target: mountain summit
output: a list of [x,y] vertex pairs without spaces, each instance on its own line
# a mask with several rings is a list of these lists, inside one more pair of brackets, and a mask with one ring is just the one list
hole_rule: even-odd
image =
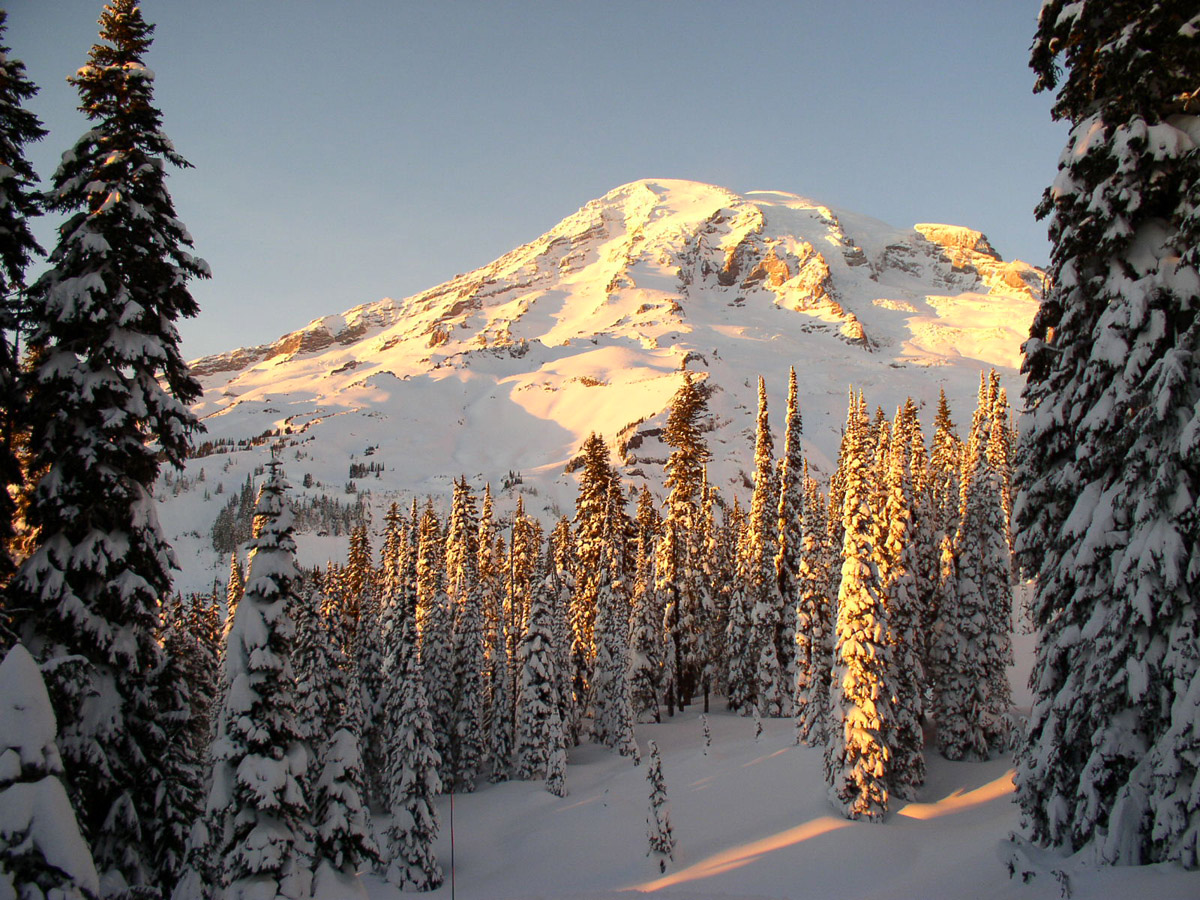
[[341,487],[350,461],[371,454],[384,471],[359,487],[441,495],[460,472],[479,482],[518,473],[549,510],[573,498],[572,460],[592,430],[606,438],[628,477],[646,476],[657,489],[666,450],[656,437],[685,365],[705,379],[710,395],[714,482],[740,485],[752,457],[756,378],[766,377],[777,421],[781,421],[788,366],[797,367],[807,447],[816,466],[829,471],[851,384],[889,412],[908,395],[928,405],[943,387],[962,419],[968,418],[981,369],[995,367],[1011,380],[1041,291],[1043,273],[1022,262],[1005,262],[980,232],[952,225],[922,224],[905,231],[789,193],[760,190],[741,195],[719,187],[678,180],[644,180],[625,185],[589,203],[545,234],[483,267],[401,301],[384,299],[316,320],[273,343],[203,358],[192,364],[206,391],[197,407],[213,441],[224,447],[277,430],[297,446],[292,479],[307,473]]

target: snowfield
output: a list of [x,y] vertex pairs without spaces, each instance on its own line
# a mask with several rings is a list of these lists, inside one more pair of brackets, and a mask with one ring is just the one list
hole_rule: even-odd
[[[1018,825],[1018,811],[1012,800],[1011,761],[1008,757],[984,763],[950,762],[927,750],[928,780],[917,801],[900,806],[881,824],[851,822],[838,816],[826,801],[821,748],[795,747],[791,720],[765,720],[761,739],[754,741],[754,720],[725,713],[720,699],[709,716],[713,744],[705,751],[699,710],[692,708],[663,723],[637,726],[639,746],[656,740],[662,754],[676,845],[675,858],[663,876],[647,854],[648,788],[644,766],[590,743],[572,750],[567,771],[568,796],[559,800],[536,783],[513,782],[481,786],[474,794],[454,796],[455,897],[467,900],[618,900],[638,891],[675,900],[815,900],[843,898],[1044,900],[1064,896],[1055,869],[1064,872],[1073,898],[1153,897],[1157,900],[1193,900],[1200,895],[1200,874],[1169,866],[1097,869],[1081,859],[1058,859],[1039,852],[1018,858],[1021,870],[1036,872],[1029,882],[1009,877],[1007,865],[1015,850],[1006,838]],[[450,897],[449,797],[439,801],[442,829],[436,852],[447,873],[446,883],[429,897]],[[365,879],[372,900],[406,897],[374,875]]]

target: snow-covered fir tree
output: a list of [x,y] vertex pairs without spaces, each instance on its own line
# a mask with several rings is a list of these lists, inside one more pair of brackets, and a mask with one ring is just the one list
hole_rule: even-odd
[[453,614],[453,729],[449,750],[447,787],[462,792],[471,792],[482,769],[485,743],[484,721],[486,717],[484,681],[486,661],[486,646],[481,588],[478,573],[478,516],[474,497],[464,477],[456,483],[447,535],[446,560],[450,602]]
[[312,813],[305,790],[310,759],[296,714],[295,679],[291,659],[295,628],[292,616],[300,574],[296,565],[291,513],[285,495],[287,487],[278,463],[273,460],[257,501],[246,588],[229,631],[225,656],[224,701],[212,750],[213,774],[207,805],[221,886],[227,897],[271,896],[301,900],[311,895]]
[[660,680],[669,715],[673,716],[677,704],[682,708],[682,690],[679,683],[679,674],[683,666],[680,644],[683,639],[680,611],[682,573],[686,566],[684,525],[668,514],[663,522],[662,533],[657,545],[654,565],[657,577],[656,590],[660,596],[661,624],[664,644]]
[[6,589],[5,606],[20,613],[15,630],[39,660],[73,656],[80,662],[71,683],[51,683],[59,718],[59,741],[76,807],[106,891],[161,887],[170,876],[155,865],[183,849],[161,847],[179,836],[157,819],[154,798],[178,777],[164,724],[183,711],[161,704],[182,701],[178,693],[156,694],[149,680],[162,664],[157,630],[158,602],[169,594],[174,557],[158,525],[150,490],[163,462],[181,468],[198,421],[187,405],[201,393],[180,352],[175,322],[198,312],[187,283],[208,275],[208,266],[190,254],[191,240],[165,188],[166,164],[186,165],[161,130],[161,116],[154,104],[152,72],[144,65],[153,30],[132,0],[114,0],[102,11],[100,39],[71,81],[92,126],[63,157],[45,201],[49,209],[66,215],[48,269],[29,290],[27,306],[28,342],[34,364],[27,377],[30,471],[40,476],[25,514],[36,544]]
[[173,831],[173,839],[156,842],[162,855],[154,861],[161,874],[164,894],[168,894],[186,869],[191,830],[204,809],[204,776],[212,734],[212,716],[219,674],[219,633],[215,610],[210,610],[207,600],[194,595],[188,602],[177,595],[164,604],[159,639],[164,651],[160,666],[152,675],[153,690],[162,708],[177,711],[164,722],[167,743],[172,749],[171,769],[179,774],[165,782],[154,798],[156,818],[161,827]]
[[779,492],[775,566],[780,601],[781,620],[776,639],[780,675],[777,690],[780,700],[780,715],[792,716],[797,674],[796,658],[797,640],[797,612],[799,601],[799,581],[803,549],[804,460],[801,443],[802,427],[795,370],[792,366],[789,376],[789,389],[785,414],[784,449],[779,461]]
[[877,548],[872,545],[873,521],[869,433],[865,405],[860,398],[848,415],[844,455],[843,564],[837,603],[836,640],[830,700],[830,734],[825,753],[825,771],[830,800],[847,818],[880,821],[887,812],[892,763],[889,745],[893,722],[891,704],[892,690],[887,681],[891,655],[887,640],[888,626],[877,561]]
[[635,575],[629,626],[630,666],[629,672],[630,698],[635,720],[640,722],[661,721],[659,704],[663,653],[664,649],[661,628],[663,612],[658,601],[658,595],[655,585],[654,562],[652,551],[654,537],[648,525],[641,525],[638,536]]
[[1032,681],[1035,697],[1026,743],[1018,758],[1016,784],[1026,832],[1036,843],[1073,849],[1095,844],[1102,859],[1115,863],[1177,862],[1200,867],[1200,656],[1195,652],[1200,573],[1195,550],[1199,545],[1200,435],[1195,412],[1200,402],[1200,227],[1195,190],[1200,181],[1195,90],[1200,54],[1193,5],[1177,0],[1096,5],[1049,0],[1042,9],[1031,55],[1039,90],[1059,89],[1052,115],[1073,127],[1053,184],[1038,211],[1050,217],[1052,289],[1034,321],[1025,359],[1027,417],[1015,477],[1016,552],[1023,570],[1037,580],[1031,612],[1038,640]]
[[374,602],[378,581],[372,562],[372,551],[367,523],[362,521],[351,530],[346,566],[344,570],[342,590],[339,597],[341,636],[340,646],[348,648],[353,642],[362,608]]
[[405,518],[397,503],[392,502],[385,516],[384,537],[380,560],[378,589],[367,593],[361,606],[349,662],[357,674],[351,683],[351,689],[357,689],[362,712],[359,740],[367,797],[383,796],[383,783],[386,766],[386,748],[382,738],[383,664],[385,656],[385,631],[390,634],[394,615],[404,615],[405,575],[404,562],[408,537]]
[[342,717],[348,691],[347,677],[348,663],[342,649],[336,645],[334,630],[339,623],[322,614],[323,598],[315,579],[306,579],[296,585],[296,601],[293,605],[293,617],[296,635],[293,647],[292,664],[296,682],[295,696],[298,722],[302,736],[307,741],[314,760],[328,742]]
[[750,653],[754,680],[750,702],[762,717],[780,716],[783,710],[781,661],[779,657],[778,636],[783,627],[783,601],[775,565],[777,553],[779,493],[768,415],[765,381],[761,376],[758,383],[758,415],[756,435],[754,489],[749,519],[748,540],[745,546],[748,601],[751,608],[750,643],[744,647],[729,646],[730,651]]
[[601,570],[604,566],[609,516],[609,491],[615,477],[609,458],[609,450],[602,437],[593,432],[585,442],[582,449],[583,462],[573,521],[574,539],[574,592],[571,605],[571,621],[573,632],[572,654],[576,695],[587,696],[596,651],[594,633],[596,598]]
[[388,689],[385,702],[386,733],[388,746],[387,803],[391,818],[386,834],[387,881],[403,890],[430,891],[442,885],[443,874],[432,849],[440,826],[434,800],[442,788],[438,773],[441,763],[435,744],[436,740],[425,695],[425,680],[414,624],[409,617],[400,617],[398,628],[389,642],[386,669]]
[[15,568],[9,546],[16,534],[17,506],[10,491],[22,487],[23,477],[16,451],[17,432],[21,429],[22,401],[19,340],[23,328],[25,272],[31,261],[43,253],[31,230],[31,220],[41,213],[41,204],[36,175],[25,154],[25,146],[41,139],[46,133],[37,117],[23,105],[37,93],[37,87],[26,77],[24,63],[9,56],[9,48],[3,45],[7,13],[0,9],[0,159],[5,164],[0,173],[0,586],[10,577]]
[[516,707],[516,775],[523,780],[547,778],[551,755],[557,747],[564,743],[563,727],[560,714],[555,667],[557,657],[553,645],[550,598],[545,590],[539,588],[533,595],[528,622],[518,649],[519,685]]
[[505,640],[500,640],[494,646],[489,657],[488,704],[489,716],[487,724],[487,752],[490,768],[489,780],[495,783],[508,779],[513,760],[515,739],[515,714],[507,646]]
[[662,527],[663,540],[670,534],[671,545],[661,549],[658,555],[658,593],[673,610],[672,641],[675,651],[674,698],[681,706],[690,703],[697,689],[704,689],[707,709],[709,684],[702,679],[712,653],[707,625],[711,610],[711,586],[703,579],[702,556],[705,537],[702,505],[705,465],[711,456],[703,436],[709,417],[705,390],[692,373],[683,369],[683,383],[671,400],[662,440],[673,449],[664,467],[666,497],[664,514],[671,528]]
[[502,617],[504,584],[502,560],[497,554],[498,525],[495,518],[494,504],[489,483],[485,485],[478,527],[476,568],[483,625],[484,659],[482,677],[482,689],[484,693],[483,716],[481,724],[485,745],[485,768],[490,769],[489,780],[505,780],[511,762],[512,732],[511,672],[508,659],[505,624]]
[[[314,900],[348,900],[367,897],[358,875],[361,869],[381,859],[371,824],[370,811],[364,795],[365,783],[359,737],[362,720],[361,690],[352,682],[348,700],[343,706],[340,721],[321,751],[319,775],[315,779],[313,795],[314,823]],[[352,681],[356,682],[362,666],[355,664]]]
[[702,677],[705,694],[705,712],[709,710],[708,697],[710,689],[728,685],[728,656],[726,643],[732,587],[736,566],[735,511],[729,509],[722,515],[717,514],[721,506],[718,490],[705,479],[702,508],[705,521],[701,568],[702,577],[709,586],[709,609],[707,621],[702,624],[707,633],[708,653]]
[[244,573],[236,553],[230,553],[230,569],[227,581],[226,596],[226,618],[230,619],[244,591],[245,583]]
[[546,589],[550,598],[553,647],[556,656],[555,667],[557,675],[556,687],[559,699],[559,709],[567,747],[579,744],[585,698],[574,697],[571,661],[572,631],[570,621],[570,604],[573,595],[569,570],[563,567],[566,560],[553,561],[553,556],[547,562]]
[[1006,666],[1011,660],[1011,586],[1008,544],[1005,528],[1000,477],[987,458],[986,449],[991,427],[986,382],[983,383],[966,453],[961,513],[954,543],[955,586],[951,596],[942,598],[935,627],[934,646],[931,655],[937,677],[935,714],[939,750],[950,759],[986,759],[1003,748],[1006,742],[1006,719],[1010,704]]
[[596,597],[597,609],[595,628],[596,654],[590,701],[593,717],[592,737],[596,742],[638,760],[638,750],[634,735],[634,719],[630,695],[628,637],[629,605],[620,582],[612,573],[618,564],[615,551],[609,554],[607,564],[601,571]]
[[726,695],[729,709],[748,716],[755,707],[757,675],[757,654],[750,652],[753,639],[755,596],[752,588],[753,576],[749,568],[751,554],[748,546],[750,530],[747,526],[747,516],[739,515],[735,500],[734,534],[730,538],[736,544],[733,556],[733,576],[730,581],[729,601],[725,640],[726,654]]
[[446,589],[444,562],[445,542],[443,532],[430,499],[421,517],[418,536],[417,573],[418,578],[416,620],[421,667],[425,680],[426,701],[435,736],[435,746],[439,763],[439,777],[443,783],[448,783],[454,725],[454,701],[453,612]]
[[58,898],[65,900],[94,900],[100,893],[99,878],[62,781],[63,765],[56,743],[56,719],[38,666],[22,644],[15,644],[0,663],[0,896],[23,900]]
[[804,490],[802,542],[797,587],[798,596],[797,615],[796,677],[794,703],[797,742],[812,746],[822,746],[827,740],[829,712],[828,708],[833,648],[834,606],[831,585],[834,554],[830,544],[825,501],[816,481],[808,475],[808,463],[805,459],[803,474]]
[[[518,503],[511,524],[511,546],[507,564],[506,595],[504,603],[505,617],[515,641],[524,630],[531,604],[532,594],[538,589],[542,571],[541,559],[542,531],[540,523],[524,510],[523,498],[518,497]],[[512,647],[515,656],[515,642]]]
[[932,444],[929,457],[929,488],[932,504],[937,518],[936,531],[952,537],[957,532],[961,495],[961,475],[963,467],[965,449],[954,424],[944,389],[939,394],[938,408],[935,415]]
[[882,542],[878,549],[881,585],[888,626],[887,638],[890,652],[887,682],[893,698],[893,727],[889,737],[891,760],[890,791],[902,799],[912,800],[925,779],[924,742],[923,728],[925,679],[922,664],[922,628],[924,621],[919,590],[912,467],[912,445],[916,414],[915,404],[909,403],[897,409],[883,482]]
[[649,808],[647,819],[648,850],[646,854],[657,862],[660,873],[665,873],[667,862],[674,860],[675,839],[671,823],[670,807],[661,766],[661,758],[656,741],[650,741],[648,745],[649,759],[647,770],[647,780],[649,787]]

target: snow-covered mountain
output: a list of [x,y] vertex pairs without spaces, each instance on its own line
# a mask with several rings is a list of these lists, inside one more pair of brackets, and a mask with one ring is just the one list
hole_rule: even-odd
[[[925,405],[927,427],[939,388],[945,389],[961,425],[969,421],[980,370],[996,367],[1012,391],[1017,385],[1020,348],[1038,303],[1044,273],[1024,262],[1004,262],[981,233],[961,226],[923,224],[905,230],[787,193],[760,191],[743,194],[687,181],[645,180],[625,185],[588,204],[540,237],[486,266],[402,301],[385,299],[314,321],[271,344],[205,357],[192,364],[206,391],[197,406],[216,453],[191,460],[186,479],[162,486],[164,526],[182,553],[185,586],[205,587],[223,568],[208,548],[207,531],[226,497],[268,454],[267,433],[283,434],[283,462],[299,493],[345,496],[370,489],[374,499],[447,494],[456,476],[525,493],[526,508],[549,515],[570,509],[574,494],[573,459],[592,430],[607,439],[625,476],[659,487],[667,452],[657,436],[685,365],[706,380],[713,415],[711,478],[726,491],[749,493],[757,376],[766,377],[774,422],[781,422],[789,365],[797,368],[807,448],[815,467],[829,473],[851,385],[890,413],[909,394]],[[302,543],[309,553],[341,555],[334,548]]]

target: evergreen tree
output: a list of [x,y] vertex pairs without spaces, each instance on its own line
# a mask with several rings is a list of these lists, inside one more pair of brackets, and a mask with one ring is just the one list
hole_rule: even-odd
[[751,606],[751,624],[749,652],[754,676],[753,707],[763,716],[779,716],[782,710],[781,682],[782,676],[777,637],[783,627],[782,600],[775,568],[779,495],[768,416],[765,382],[761,376],[758,383],[758,416],[756,437],[754,490],[750,514],[747,549],[748,602]]
[[718,510],[721,506],[718,490],[706,481],[702,508],[705,521],[701,571],[706,583],[710,586],[708,619],[704,626],[707,633],[708,652],[703,677],[705,692],[705,713],[709,710],[708,698],[710,687],[728,685],[728,654],[726,646],[726,634],[729,626],[731,594],[736,567],[735,527],[731,523],[737,519],[733,511],[728,511],[718,519]]
[[511,760],[512,730],[511,676],[507,650],[505,625],[502,617],[504,582],[502,561],[497,554],[498,532],[490,486],[486,483],[479,520],[476,567],[483,624],[484,655],[483,684],[484,697],[482,726],[491,780],[496,781],[505,779]]
[[230,570],[227,583],[226,596],[226,619],[231,621],[233,614],[245,588],[244,574],[236,553],[230,553]]
[[933,440],[929,458],[929,488],[937,522],[937,530],[952,537],[957,532],[961,494],[961,475],[963,468],[964,447],[953,422],[944,390],[939,392],[939,400],[934,422]]
[[797,615],[803,547],[804,462],[801,444],[802,425],[794,366],[790,371],[785,426],[784,450],[779,462],[779,496],[777,530],[777,550],[775,565],[781,609],[781,619],[776,641],[780,675],[777,690],[780,697],[780,715],[792,715],[796,680]]
[[338,624],[321,614],[322,596],[314,580],[296,585],[296,598],[293,615],[295,630],[292,664],[296,682],[295,694],[298,724],[302,738],[307,742],[314,760],[329,742],[342,717],[348,694],[346,672],[348,665],[345,655],[335,643],[334,627]]
[[161,709],[176,711],[164,721],[167,745],[171,747],[170,774],[154,797],[155,820],[172,833],[170,839],[157,841],[156,845],[162,855],[154,861],[160,874],[163,895],[168,895],[187,867],[188,845],[193,825],[202,812],[205,763],[211,741],[213,703],[217,693],[218,657],[215,623],[208,620],[202,599],[193,595],[188,605],[177,595],[165,604],[159,639],[164,651],[160,666],[152,675],[151,683]]
[[641,525],[639,529],[636,570],[629,627],[629,643],[631,656],[629,678],[631,703],[635,720],[640,722],[661,721],[659,705],[663,647],[661,628],[663,612],[658,601],[650,546],[654,539],[648,525]]
[[661,769],[661,759],[656,742],[650,741],[648,745],[649,753],[649,764],[647,770],[647,779],[649,786],[649,809],[647,821],[649,848],[646,855],[657,860],[660,873],[665,873],[667,861],[673,861],[675,839],[671,824],[670,809],[667,797],[665,781]]
[[314,900],[347,900],[352,897],[364,898],[367,894],[358,877],[359,870],[369,863],[379,863],[380,857],[371,825],[370,812],[364,797],[364,775],[358,735],[362,720],[361,693],[355,684],[349,692],[349,700],[344,706],[340,721],[323,748],[320,773],[316,780],[314,793],[315,867],[313,890]]
[[569,571],[561,567],[562,561],[551,566],[552,570],[546,577],[546,589],[550,598],[551,614],[551,631],[555,656],[556,688],[559,700],[559,711],[567,747],[577,745],[580,741],[581,720],[585,698],[579,698],[578,703],[572,691],[571,656],[572,634],[570,622],[570,607],[572,592]]
[[344,588],[341,600],[341,631],[344,636],[342,646],[347,648],[353,641],[362,608],[374,602],[378,580],[372,564],[372,550],[366,521],[354,526],[351,532],[344,578]]
[[892,793],[903,799],[912,800],[925,779],[923,719],[925,682],[921,654],[923,617],[918,589],[918,567],[913,509],[915,504],[911,461],[912,431],[915,424],[915,405],[907,404],[897,410],[889,449],[882,507],[884,528],[879,553],[881,586],[888,626],[889,666],[887,677],[893,700],[893,729],[888,738],[892,762],[889,786]]
[[516,729],[516,776],[524,781],[547,777],[552,753],[565,742],[556,687],[557,679],[555,671],[556,654],[553,646],[551,610],[547,593],[540,589],[534,592],[527,626],[518,649],[519,655],[520,686],[517,698]]
[[485,740],[484,723],[486,647],[481,589],[478,574],[478,525],[475,501],[464,476],[456,485],[447,536],[446,563],[453,617],[453,729],[450,750],[448,786],[455,790],[469,792],[473,790],[483,762]]
[[388,805],[392,818],[386,834],[389,861],[386,874],[387,881],[403,890],[429,891],[441,886],[443,875],[432,850],[440,826],[433,798],[442,790],[438,773],[441,763],[435,745],[435,737],[425,696],[425,678],[412,620],[402,617],[389,645],[387,664],[388,691],[385,703],[388,750]]
[[825,503],[816,481],[809,476],[807,459],[804,464],[803,477],[805,492],[800,566],[797,581],[798,590],[795,707],[797,738],[799,743],[815,746],[823,745],[828,740],[829,696],[833,648],[834,604],[831,589],[834,554],[830,545]]
[[746,516],[742,515],[735,499],[732,540],[735,544],[733,563],[733,576],[730,582],[729,602],[725,644],[727,651],[727,700],[729,709],[747,716],[755,707],[755,691],[757,679],[757,656],[748,650],[752,647],[754,599],[752,584],[753,577],[748,565],[752,556],[748,548],[749,530]]
[[531,516],[524,512],[523,498],[519,498],[512,525],[512,542],[508,563],[508,591],[506,617],[512,628],[514,639],[523,632],[530,608],[532,595],[538,588],[542,568],[541,563],[542,532],[540,524]]
[[292,611],[297,603],[296,586],[300,576],[296,566],[291,512],[284,496],[287,488],[278,463],[272,460],[256,506],[247,585],[228,635],[225,660],[224,699],[212,752],[214,768],[207,808],[213,827],[220,880],[227,896],[243,896],[268,889],[281,898],[307,899],[311,889],[312,826],[306,792],[308,756],[297,718],[294,675],[291,658],[295,632]]
[[704,523],[702,507],[705,465],[711,456],[703,436],[708,420],[706,392],[691,373],[683,370],[683,383],[672,399],[662,440],[673,449],[664,467],[666,498],[666,521],[662,529],[664,545],[658,553],[658,591],[666,606],[673,608],[671,642],[674,648],[674,697],[682,705],[690,702],[697,688],[702,686],[703,676],[712,652],[707,640],[712,601],[708,586],[702,577],[702,551],[704,543]]
[[595,625],[597,652],[592,686],[593,738],[596,742],[617,751],[622,755],[638,758],[638,751],[633,731],[634,721],[628,676],[629,665],[628,632],[629,609],[621,584],[614,581],[611,571],[616,565],[616,553],[610,555],[608,565],[601,570],[597,594],[597,614]]
[[357,692],[362,713],[359,740],[366,794],[370,797],[382,797],[386,770],[386,748],[383,738],[383,665],[385,657],[385,633],[391,635],[395,616],[404,615],[406,590],[404,563],[407,547],[407,529],[403,514],[397,504],[393,502],[385,515],[384,537],[380,563],[378,589],[365,594],[350,656],[352,668],[358,675],[351,681],[350,690]]
[[496,643],[489,659],[490,666],[488,687],[490,716],[487,731],[487,744],[491,770],[489,780],[495,783],[507,780],[513,759],[515,736],[514,706],[511,689],[510,666],[506,643],[502,640]]
[[165,162],[186,165],[162,132],[152,93],[152,75],[143,63],[153,32],[132,0],[113,0],[101,14],[100,42],[92,48],[88,61],[71,79],[92,126],[64,157],[47,198],[48,208],[67,214],[47,270],[29,291],[29,346],[34,365],[28,374],[30,471],[41,474],[25,514],[36,544],[7,588],[5,606],[18,614],[17,633],[39,659],[76,657],[78,677],[51,686],[59,714],[60,742],[77,810],[105,884],[154,888],[170,878],[155,862],[179,856],[183,847],[167,848],[178,832],[157,819],[155,796],[181,777],[167,743],[168,723],[184,711],[163,704],[183,701],[178,692],[156,692],[150,680],[163,663],[157,639],[158,602],[169,594],[174,555],[160,532],[150,492],[163,461],[181,468],[198,421],[186,406],[201,393],[179,351],[175,320],[197,313],[187,282],[208,275],[208,266],[188,253],[191,242],[165,187]]
[[24,646],[17,644],[8,651],[0,665],[0,757],[5,761],[0,774],[0,809],[6,812],[0,820],[0,896],[23,900],[50,897],[66,900],[94,900],[100,894],[99,880],[88,848],[81,835],[75,815],[62,783],[63,767],[56,743],[56,722],[50,699],[37,664]]
[[0,9],[0,162],[4,163],[0,175],[0,587],[15,570],[9,546],[15,535],[17,508],[10,490],[15,491],[24,479],[16,451],[17,432],[21,425],[22,405],[19,338],[24,325],[23,297],[25,286],[24,273],[30,262],[43,252],[31,232],[29,221],[41,213],[41,202],[36,187],[37,177],[25,155],[24,146],[42,139],[46,133],[37,117],[22,106],[38,92],[36,86],[26,78],[24,63],[8,56],[9,48],[3,45],[7,13]]
[[889,744],[893,723],[890,700],[893,692],[887,681],[891,655],[887,642],[888,626],[877,561],[877,548],[872,546],[873,522],[869,435],[865,406],[860,400],[847,422],[844,463],[843,562],[837,612],[836,641],[830,701],[831,731],[825,754],[825,773],[831,802],[848,818],[880,821],[887,812],[889,798],[888,787],[892,766]]
[[597,593],[601,570],[605,563],[606,541],[611,537],[607,533],[609,521],[609,490],[616,477],[610,464],[608,446],[598,434],[592,433],[584,444],[582,451],[583,461],[574,519],[574,592],[571,605],[573,640],[572,652],[576,695],[587,696],[596,650],[594,632]]
[[455,721],[453,629],[452,611],[439,577],[437,581],[439,587],[434,595],[420,636],[419,645],[428,707],[435,739],[435,747],[439,760],[439,780],[445,785],[452,783],[453,743],[455,739]]
[[944,601],[939,611],[933,655],[938,674],[936,716],[939,750],[950,759],[987,759],[1006,744],[1006,719],[1011,701],[1005,666],[1011,661],[1011,588],[1007,537],[1004,521],[999,473],[992,467],[985,453],[991,421],[987,413],[990,401],[984,384],[968,447],[963,484],[963,505],[954,546],[955,583],[952,603]]

